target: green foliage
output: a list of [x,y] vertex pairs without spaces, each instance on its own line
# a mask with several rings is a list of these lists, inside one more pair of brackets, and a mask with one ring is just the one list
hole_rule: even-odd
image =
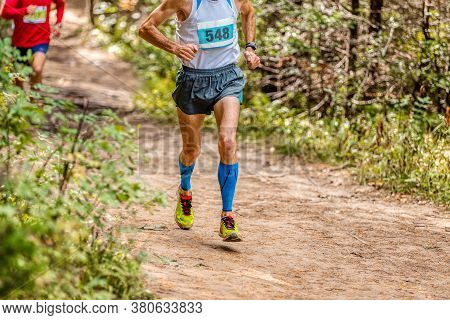
[[[450,143],[450,127],[446,125],[444,118],[439,115],[429,116],[426,124],[410,114],[398,111],[391,111],[385,116],[379,113],[372,116],[366,113],[356,116],[350,120],[341,115],[333,118],[312,118],[306,113],[300,114],[291,109],[274,105],[261,97],[256,103],[242,111],[241,130],[247,137],[250,133],[256,138],[269,138],[281,153],[291,155],[299,155],[312,161],[319,160],[337,164],[345,164],[351,167],[361,182],[369,182],[380,187],[387,187],[398,192],[413,193],[446,205],[450,204]],[[373,106],[375,110],[382,106]],[[394,110],[401,106],[393,106]],[[258,130],[248,130],[255,127]]]
[[172,93],[175,88],[175,81],[171,78],[163,78],[155,77],[146,81],[146,87],[148,90],[141,92],[135,96],[135,102],[138,107],[148,115],[153,118],[165,122],[175,123],[177,118],[175,110],[175,104],[172,98]]
[[138,299],[152,297],[143,287],[139,271],[139,261],[131,256],[124,243],[120,243],[108,224],[108,210],[112,207],[126,208],[142,200],[146,192],[142,186],[129,178],[134,172],[136,166],[131,155],[135,152],[134,131],[111,111],[105,110],[98,114],[89,113],[86,108],[81,109],[67,101],[51,99],[42,87],[40,92],[26,92],[14,85],[15,79],[27,77],[31,69],[22,65],[17,51],[11,47],[10,38],[5,38],[0,41],[0,245],[0,297],[10,299]]

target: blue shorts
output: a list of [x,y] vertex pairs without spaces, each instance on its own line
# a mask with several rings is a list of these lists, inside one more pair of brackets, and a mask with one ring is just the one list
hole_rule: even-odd
[[17,47],[17,48],[20,52],[22,56],[26,56],[28,51],[30,49],[33,55],[38,52],[41,52],[45,54],[48,52],[49,48],[49,44],[47,43],[42,43],[44,44],[39,44],[35,46],[29,48],[21,47]]
[[173,98],[179,108],[185,113],[190,115],[199,114],[211,114],[214,109],[215,104],[224,97],[233,96],[240,100],[242,105],[242,94],[245,84],[245,78],[241,69],[234,64],[231,64],[224,67],[216,69],[195,69],[184,67],[179,71],[176,82],[176,89],[173,94]]

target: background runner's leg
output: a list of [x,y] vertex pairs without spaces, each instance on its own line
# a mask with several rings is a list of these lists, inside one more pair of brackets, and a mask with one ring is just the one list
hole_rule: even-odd
[[236,151],[237,147],[236,134],[239,117],[240,107],[240,103],[238,99],[234,97],[226,97],[217,103],[214,110],[215,115],[219,132],[219,137],[218,146],[221,159],[218,170],[218,178],[222,196],[223,214],[231,213],[238,176],[238,167]]
[[20,80],[17,78],[16,78],[13,80],[14,84],[22,89],[24,89],[24,82]]
[[46,58],[46,54],[42,52],[36,52],[33,56],[32,66],[34,74],[31,77],[31,86],[42,83],[42,75],[45,62]]
[[177,109],[180,130],[183,142],[183,148],[180,154],[179,162],[182,190],[187,191],[190,189],[190,181],[196,160],[200,154],[201,148],[201,131],[204,121],[205,115],[201,114],[197,115],[190,115],[186,114],[178,108]]

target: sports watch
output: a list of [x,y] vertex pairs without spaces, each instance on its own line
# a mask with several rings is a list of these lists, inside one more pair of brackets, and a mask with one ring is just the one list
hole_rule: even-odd
[[255,51],[257,50],[257,46],[255,42],[249,42],[245,45],[245,49],[250,48],[251,48]]

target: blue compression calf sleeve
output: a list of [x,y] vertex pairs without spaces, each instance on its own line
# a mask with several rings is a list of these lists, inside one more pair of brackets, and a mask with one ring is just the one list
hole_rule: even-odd
[[190,166],[186,166],[181,163],[181,160],[179,160],[179,166],[181,178],[181,182],[180,186],[182,190],[187,191],[191,190],[191,177],[195,167],[195,162]]
[[238,176],[239,167],[238,163],[231,165],[227,165],[220,162],[218,170],[218,178],[220,186],[222,197],[223,211],[227,212],[231,212],[232,210],[233,203],[235,192]]

